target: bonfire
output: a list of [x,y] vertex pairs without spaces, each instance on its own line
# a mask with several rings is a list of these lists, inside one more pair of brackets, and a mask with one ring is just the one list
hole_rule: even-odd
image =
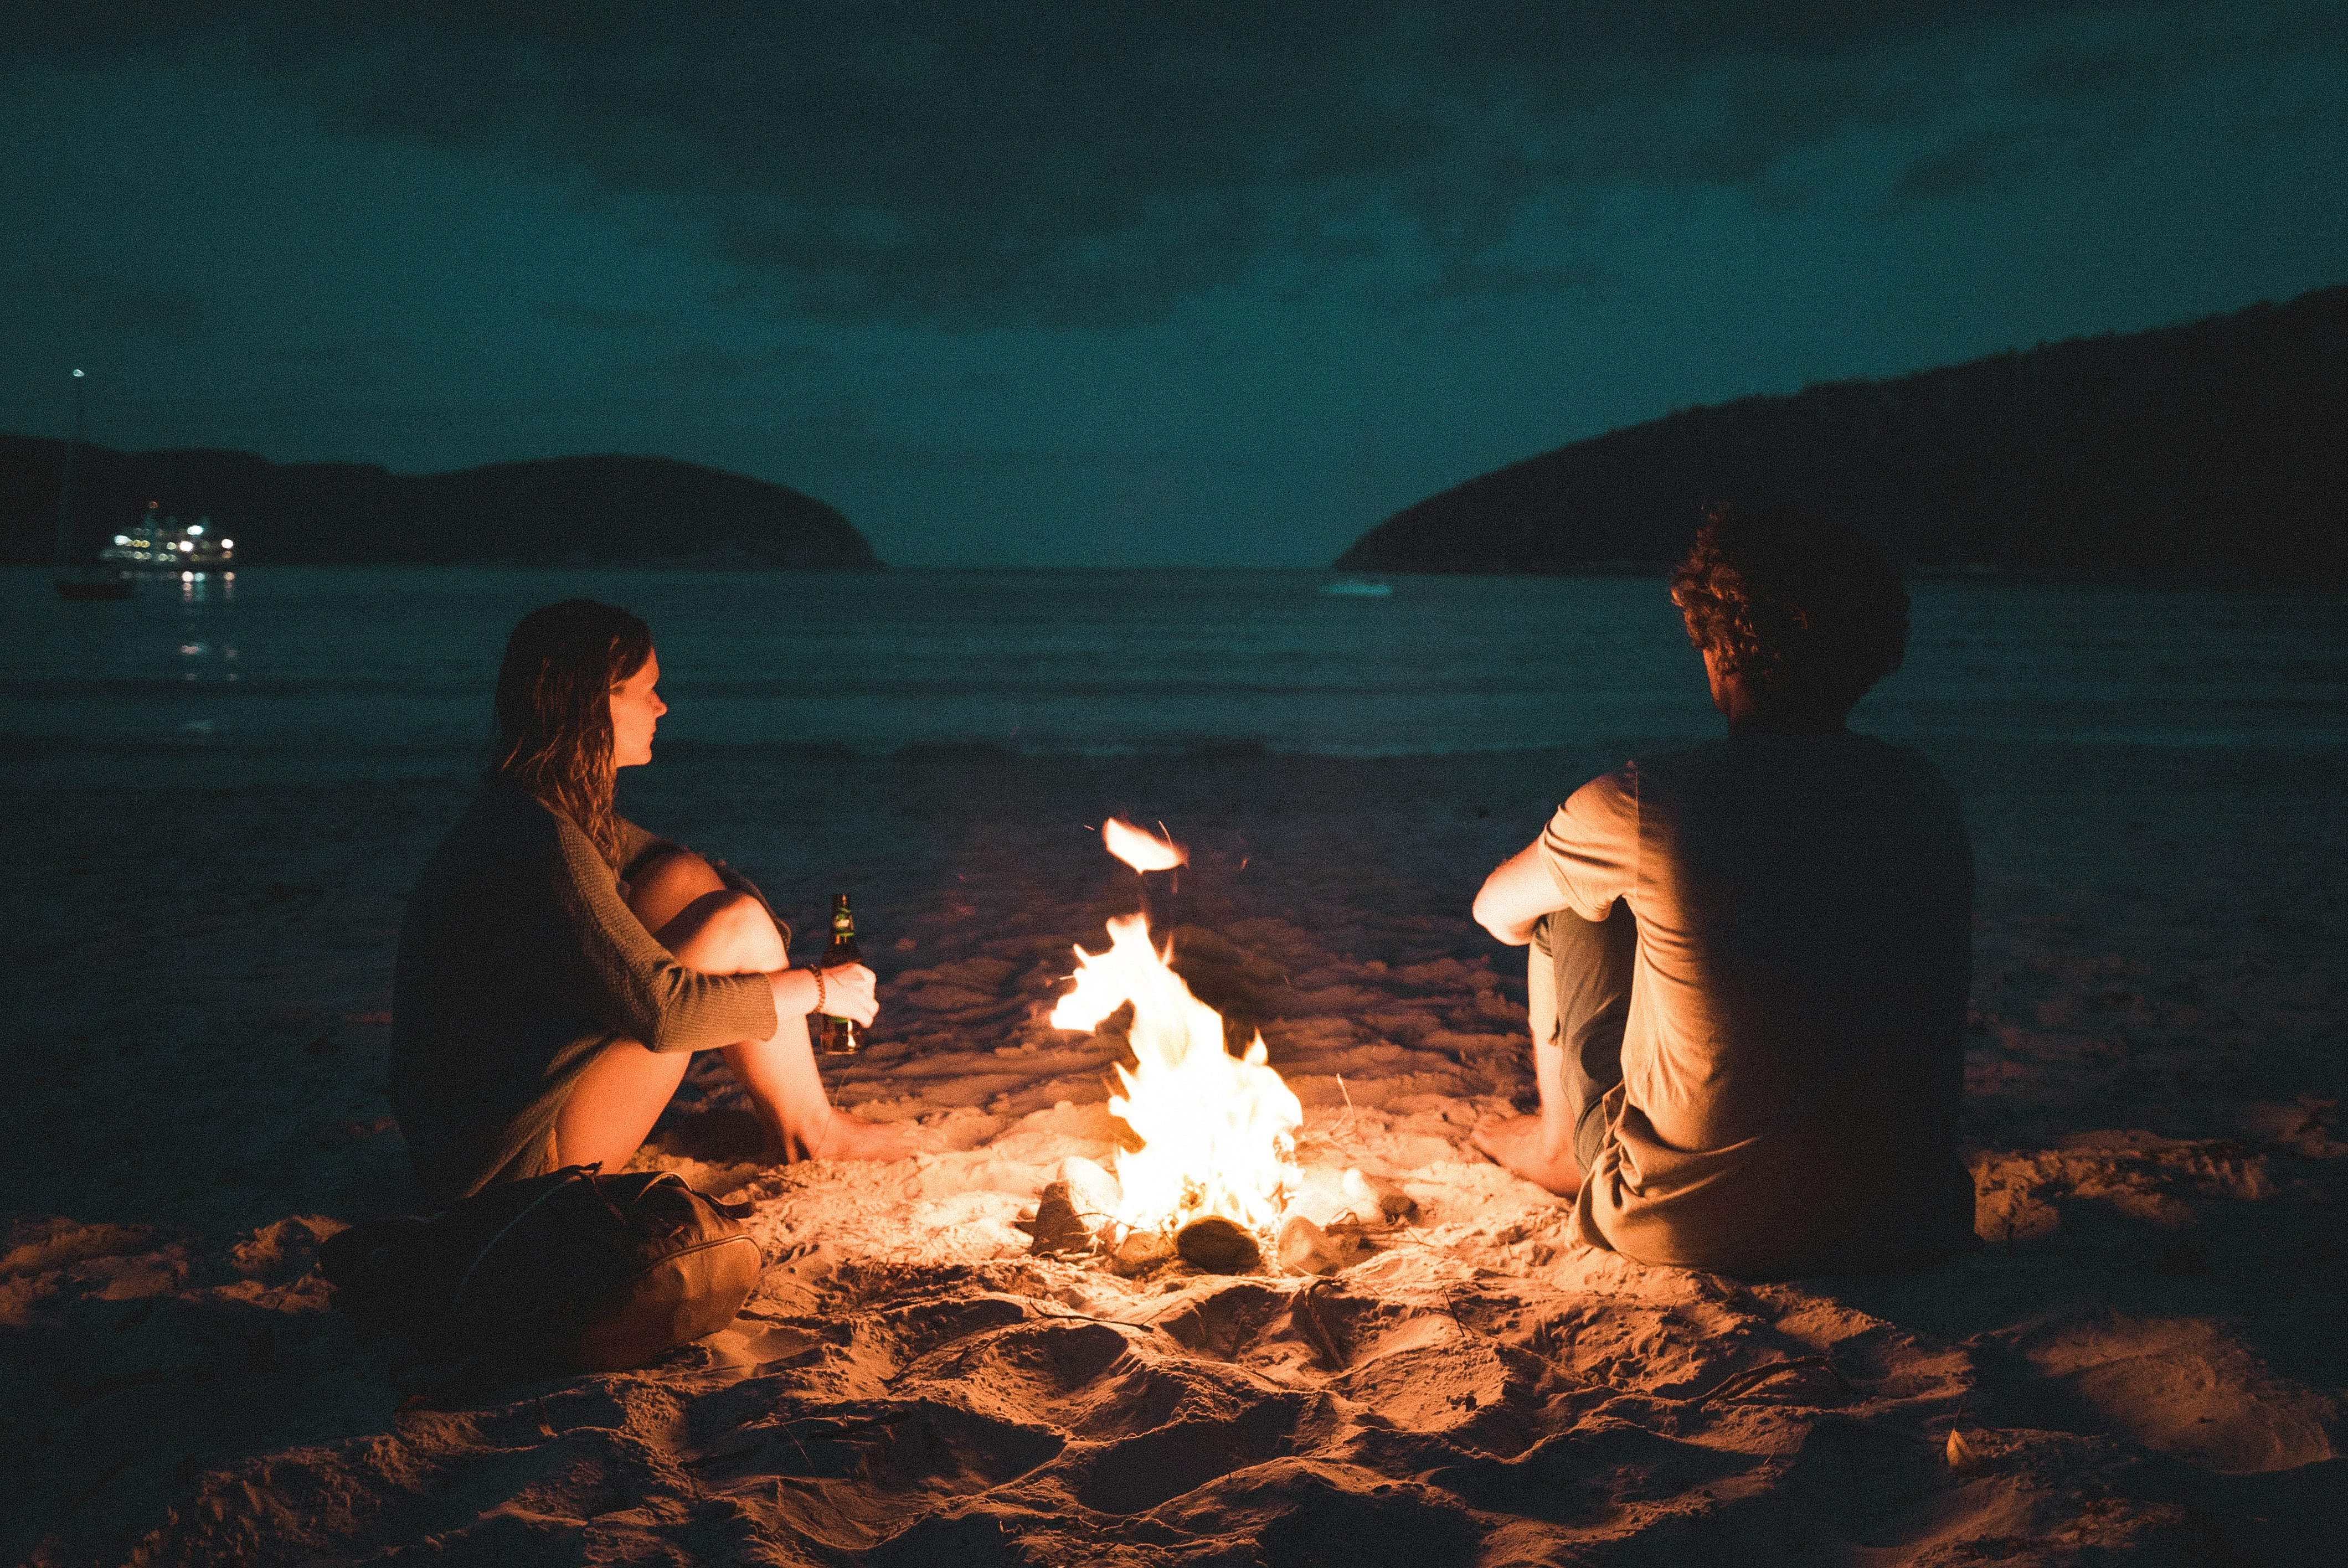
[[[1231,1271],[1251,1266],[1276,1235],[1282,1258],[1316,1273],[1340,1256],[1313,1216],[1292,1206],[1303,1184],[1294,1152],[1303,1109],[1274,1069],[1260,1030],[1240,1056],[1227,1049],[1223,1018],[1198,998],[1170,965],[1174,950],[1153,943],[1146,911],[1110,919],[1110,947],[1097,953],[1076,948],[1077,970],[1049,1018],[1055,1028],[1088,1031],[1128,1002],[1134,1009],[1128,1037],[1135,1065],[1117,1064],[1109,1109],[1138,1143],[1117,1153],[1113,1178],[1082,1159],[1068,1162],[1062,1186],[1039,1212],[1038,1246],[1058,1247],[1048,1209],[1064,1202],[1084,1234],[1129,1261],[1161,1256],[1175,1245],[1194,1264]],[[1188,862],[1182,846],[1112,817],[1103,826],[1105,845],[1138,873],[1170,870]],[[1379,1195],[1349,1170],[1345,1185],[1360,1189],[1375,1219]]]

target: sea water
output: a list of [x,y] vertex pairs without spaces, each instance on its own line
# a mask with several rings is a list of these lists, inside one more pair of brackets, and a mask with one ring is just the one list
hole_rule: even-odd
[[[625,605],[651,623],[662,663],[663,743],[682,748],[801,745],[869,752],[977,745],[1027,754],[1182,752],[1231,747],[1367,756],[1674,742],[1717,732],[1699,665],[1660,579],[1462,577],[1339,579],[1325,573],[1251,571],[777,573],[260,568],[222,579],[148,580],[127,603],[67,603],[36,569],[0,573],[11,636],[0,659],[0,743],[14,775],[56,783],[456,774],[476,768],[490,730],[489,691],[506,633],[526,610],[573,595]],[[1900,740],[2174,747],[2329,747],[2348,743],[2348,608],[2340,598],[2193,589],[1931,581],[1917,582],[1907,664],[1863,702],[1854,726]]]

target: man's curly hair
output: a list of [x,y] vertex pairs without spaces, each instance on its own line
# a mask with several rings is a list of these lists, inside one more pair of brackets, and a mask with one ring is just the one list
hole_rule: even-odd
[[1670,576],[1672,598],[1684,613],[1691,642],[1715,654],[1725,671],[1738,674],[1772,698],[1845,710],[1903,660],[1910,603],[1896,566],[1879,547],[1857,530],[1786,506],[1746,511],[1716,507],[1710,511],[1688,555]]

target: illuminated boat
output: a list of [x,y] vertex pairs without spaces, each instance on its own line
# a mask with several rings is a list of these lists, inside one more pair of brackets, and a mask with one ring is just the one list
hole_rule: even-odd
[[174,516],[160,513],[160,503],[150,502],[145,514],[129,532],[115,534],[111,544],[98,550],[98,563],[140,576],[204,574],[233,575],[234,540],[215,535],[208,517],[182,526]]

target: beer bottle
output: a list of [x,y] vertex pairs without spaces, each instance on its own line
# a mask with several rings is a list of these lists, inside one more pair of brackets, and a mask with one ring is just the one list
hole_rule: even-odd
[[[833,900],[831,941],[819,964],[820,968],[860,961],[848,894],[839,893]],[[856,1054],[860,1049],[860,1029],[854,1020],[843,1016],[827,1015],[821,1019],[815,1048],[820,1054],[838,1055]]]

